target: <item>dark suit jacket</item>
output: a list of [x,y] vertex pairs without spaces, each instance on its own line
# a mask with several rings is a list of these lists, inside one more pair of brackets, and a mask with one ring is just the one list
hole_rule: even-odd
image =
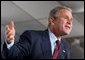
[[[51,43],[50,42],[48,30],[42,31],[35,31],[31,30],[29,31],[25,31],[20,37],[20,38],[19,42],[13,45],[9,51],[7,48],[5,43],[3,46],[3,53],[7,59],[11,58],[12,59],[22,59],[26,58],[31,59],[51,59],[52,55],[51,48]],[[58,59],[69,59],[70,49],[70,48],[67,43],[63,40],[61,40],[61,49],[59,54]]]

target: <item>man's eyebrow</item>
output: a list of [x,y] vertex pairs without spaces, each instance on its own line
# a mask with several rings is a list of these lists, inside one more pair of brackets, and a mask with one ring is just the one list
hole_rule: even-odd
[[[70,20],[73,20],[73,15],[70,19]],[[69,15],[68,17],[67,15],[66,18],[68,18],[69,20]]]

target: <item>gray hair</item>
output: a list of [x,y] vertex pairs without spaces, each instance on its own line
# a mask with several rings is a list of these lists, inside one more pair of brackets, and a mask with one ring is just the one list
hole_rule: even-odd
[[58,16],[58,12],[63,9],[65,9],[72,12],[72,10],[70,8],[63,6],[59,7],[56,7],[50,11],[49,18],[52,17],[57,18]]

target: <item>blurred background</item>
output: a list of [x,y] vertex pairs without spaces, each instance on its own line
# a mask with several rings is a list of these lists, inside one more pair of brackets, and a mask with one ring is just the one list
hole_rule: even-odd
[[73,11],[73,30],[72,30],[70,35],[66,36],[63,37],[67,40],[66,41],[71,45],[71,59],[84,59],[84,1],[1,1],[1,51],[3,47],[2,46],[5,39],[5,35],[4,31],[5,29],[5,25],[9,24],[11,20],[14,20],[16,32],[16,42],[18,42],[19,36],[26,30],[43,30],[47,29],[48,23],[48,19],[50,10],[57,6],[66,6],[72,9]]

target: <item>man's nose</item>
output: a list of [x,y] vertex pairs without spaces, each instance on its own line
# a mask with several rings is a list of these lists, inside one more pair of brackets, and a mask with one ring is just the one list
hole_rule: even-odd
[[71,22],[71,21],[67,21],[67,22],[70,26]]

